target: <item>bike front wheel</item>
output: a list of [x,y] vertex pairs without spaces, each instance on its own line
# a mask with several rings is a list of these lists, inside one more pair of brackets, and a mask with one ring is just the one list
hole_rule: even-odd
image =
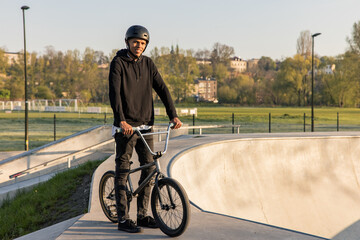
[[152,213],[162,232],[171,237],[175,237],[181,235],[186,229],[190,221],[190,206],[188,198],[186,193],[180,183],[175,180],[171,178],[163,178],[158,181],[158,187],[155,186],[152,191],[151,202]]
[[104,213],[109,220],[115,223],[117,223],[118,220],[117,215],[116,205],[115,194],[115,172],[113,171],[107,171],[102,177],[100,181],[99,188],[99,196],[100,204]]

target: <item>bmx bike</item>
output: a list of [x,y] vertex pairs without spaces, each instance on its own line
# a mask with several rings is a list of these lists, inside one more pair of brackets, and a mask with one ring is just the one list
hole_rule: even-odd
[[[161,171],[159,160],[167,151],[169,139],[169,135],[172,124],[169,124],[166,131],[143,133],[137,127],[133,128],[135,134],[139,135],[148,150],[153,156],[154,161],[134,169],[131,169],[128,176],[126,191],[128,202],[130,205],[131,200],[139,194],[147,184],[153,185],[151,196],[151,208],[153,216],[162,232],[171,237],[175,237],[181,235],[186,229],[190,221],[190,204],[186,192],[179,182],[172,178],[165,176]],[[115,223],[118,221],[116,208],[115,191],[115,171],[110,170],[104,173],[100,181],[99,192],[100,203],[104,213],[109,220]],[[150,135],[157,135],[160,134],[166,134],[166,138],[163,151],[153,152],[147,143],[143,136]],[[131,179],[132,174],[155,165],[155,169],[139,185],[135,190],[134,188]]]

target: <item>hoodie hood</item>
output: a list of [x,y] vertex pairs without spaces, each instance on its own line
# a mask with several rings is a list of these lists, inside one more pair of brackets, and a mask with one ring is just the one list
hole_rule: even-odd
[[[116,55],[118,57],[119,57],[125,61],[129,62],[133,62],[135,60],[129,56],[131,55],[129,54],[127,49],[122,49],[118,51]],[[143,55],[141,55],[138,59],[139,62],[142,59]]]

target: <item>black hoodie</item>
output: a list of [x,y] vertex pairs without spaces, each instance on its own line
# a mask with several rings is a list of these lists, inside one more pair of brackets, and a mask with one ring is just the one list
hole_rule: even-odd
[[121,49],[117,54],[112,61],[110,66],[109,81],[109,94],[111,106],[114,114],[114,126],[119,127],[121,121],[125,121],[132,126],[136,127],[143,124],[152,126],[154,123],[154,111],[152,95],[152,89],[154,89],[159,96],[165,106],[167,114],[170,120],[177,116],[176,111],[170,93],[156,67],[152,60],[148,57],[142,56],[135,62],[128,54],[127,49]]

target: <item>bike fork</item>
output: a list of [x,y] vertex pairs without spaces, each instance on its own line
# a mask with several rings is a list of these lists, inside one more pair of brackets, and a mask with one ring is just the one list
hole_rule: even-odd
[[170,188],[167,184],[166,186],[167,192],[170,202],[170,206],[169,204],[164,204],[163,197],[160,192],[159,186],[158,185],[159,175],[163,176],[161,175],[163,174],[158,174],[156,177],[155,182],[155,186],[153,187],[156,187],[159,198],[159,202],[161,207],[161,209],[166,210],[175,209],[175,205],[173,200]]

